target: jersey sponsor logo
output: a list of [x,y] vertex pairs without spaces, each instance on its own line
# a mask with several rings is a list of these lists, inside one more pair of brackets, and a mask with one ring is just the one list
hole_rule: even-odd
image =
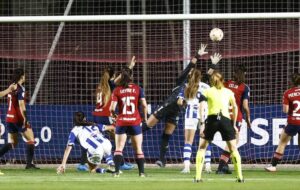
[[120,120],[129,121],[135,121],[137,119],[135,118],[120,118]]
[[228,87],[231,88],[238,89],[239,85],[233,84],[229,84]]

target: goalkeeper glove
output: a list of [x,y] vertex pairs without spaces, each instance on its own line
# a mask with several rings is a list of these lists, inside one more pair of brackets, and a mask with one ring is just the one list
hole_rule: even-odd
[[218,53],[216,53],[211,56],[210,57],[212,65],[211,63],[209,67],[210,68],[215,70],[217,67],[218,62],[222,59],[222,55]]

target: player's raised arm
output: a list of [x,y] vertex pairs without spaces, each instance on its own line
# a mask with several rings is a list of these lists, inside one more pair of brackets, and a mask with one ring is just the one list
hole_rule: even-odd
[[205,51],[205,50],[207,46],[207,44],[201,44],[200,48],[197,52],[197,55],[194,57],[192,59],[185,69],[182,71],[176,82],[176,86],[178,86],[182,84],[186,79],[188,75],[192,68],[194,68],[197,62],[199,55],[200,57],[202,56],[208,53],[208,52]]
[[11,84],[8,88],[2,91],[0,91],[0,98],[7,95],[8,94],[13,91],[17,89],[17,84]]
[[[134,67],[136,63],[136,58],[137,57],[133,56],[129,65],[128,66],[128,67],[131,71]],[[114,83],[117,84],[120,82],[121,78],[121,74],[120,74],[114,79]]]

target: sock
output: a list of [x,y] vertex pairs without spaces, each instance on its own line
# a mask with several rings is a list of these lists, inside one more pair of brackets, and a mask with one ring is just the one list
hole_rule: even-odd
[[145,159],[144,158],[144,154],[143,153],[141,154],[137,154],[136,157],[136,162],[138,166],[139,174],[144,173],[144,165]]
[[34,144],[31,144],[34,142],[28,142],[26,151],[27,157],[27,165],[33,164],[32,163],[32,162],[34,154]]
[[120,167],[120,165],[123,159],[123,156],[122,151],[115,151],[114,154],[114,158],[115,168],[115,172],[118,173],[119,173]]
[[223,171],[221,170],[225,167],[223,166],[226,166],[230,158],[230,152],[224,150],[222,154],[221,155],[219,164],[218,169],[218,171]]
[[205,149],[201,149],[197,151],[196,160],[196,180],[200,180],[201,178],[203,166],[204,163]]
[[241,162],[241,158],[239,153],[236,149],[236,151],[234,151],[231,153],[232,161],[234,165],[234,168],[237,173],[237,178],[239,179],[243,179],[242,173]]
[[171,136],[172,135],[168,134],[163,133],[161,141],[160,152],[160,161],[162,161],[164,165],[166,162],[165,156],[168,149],[169,140]]
[[191,144],[185,144],[184,146],[183,155],[185,168],[188,168],[189,170],[190,166],[190,160],[192,152],[192,148]]
[[13,145],[10,143],[6,144],[0,149],[0,157],[1,157],[6,153],[13,148]]
[[276,167],[279,161],[281,161],[281,160],[283,156],[283,154],[275,152],[274,154],[271,162],[272,166]]
[[[114,165],[114,161],[113,160],[112,155],[109,155],[105,157],[105,158],[107,165],[111,165],[109,166]],[[120,165],[124,165],[122,163],[123,161],[120,163]]]
[[80,163],[81,165],[85,165],[85,164],[87,161],[87,150],[82,147],[81,148],[81,154]]
[[206,167],[208,165],[210,165],[211,161],[211,147],[209,144],[208,146],[205,153],[205,163]]

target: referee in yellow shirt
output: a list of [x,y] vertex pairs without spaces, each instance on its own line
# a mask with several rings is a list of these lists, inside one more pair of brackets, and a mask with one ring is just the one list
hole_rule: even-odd
[[[195,182],[201,182],[202,180],[201,176],[204,160],[205,152],[209,142],[213,140],[215,134],[218,130],[220,132],[223,140],[227,142],[234,166],[237,173],[237,182],[245,182],[242,175],[241,164],[241,158],[236,145],[236,135],[237,129],[234,124],[236,123],[237,115],[237,107],[234,95],[232,91],[228,89],[223,86],[224,80],[222,75],[219,71],[214,71],[211,76],[210,80],[211,88],[207,89],[203,94],[203,100],[207,101],[208,105],[208,116],[205,122],[200,120],[200,124],[202,129],[204,129],[200,136],[204,139],[201,139],[199,145],[196,158],[196,173]],[[232,106],[233,114],[233,118],[232,121],[229,112],[229,108],[230,104]],[[202,116],[203,112],[200,103],[200,118],[204,118]],[[205,127],[202,126],[205,124]]]

